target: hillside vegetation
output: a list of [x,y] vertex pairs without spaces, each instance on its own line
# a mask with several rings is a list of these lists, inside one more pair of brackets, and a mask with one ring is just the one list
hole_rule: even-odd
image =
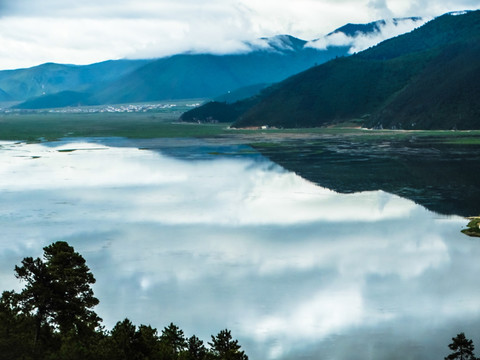
[[[146,102],[193,98],[216,98],[220,96],[223,101],[232,102],[258,93],[264,87],[259,84],[272,84],[337,57],[350,55],[352,45],[356,36],[367,36],[381,33],[386,21],[381,20],[367,24],[348,24],[323,37],[310,42],[287,35],[280,35],[244,43],[244,48],[241,52],[228,54],[185,53],[149,60],[125,60],[109,61],[85,66],[67,65],[49,63],[27,69],[0,71],[0,102],[21,102],[16,108],[27,109],[37,109],[85,105],[95,105]],[[351,45],[328,45],[316,46],[317,42],[329,44],[328,37],[339,34],[352,41]],[[404,22],[422,21],[418,18],[393,19],[394,24],[400,24]]]
[[280,127],[309,127],[322,126],[354,119],[362,119],[363,125],[369,127],[415,129],[467,129],[480,128],[480,59],[479,55],[480,33],[480,10],[459,15],[444,15],[409,33],[386,41],[372,48],[347,58],[339,58],[305,71],[267,89],[253,104],[235,119],[234,127],[245,127],[266,125]]
[[131,60],[113,61],[85,66],[46,64],[34,68],[0,72],[0,101],[24,101],[16,107],[23,109],[36,109],[71,106],[130,103],[193,98],[213,98],[229,92],[254,85],[275,83],[318,64],[348,53],[349,48],[341,46],[318,49],[306,46],[307,42],[287,35],[283,35],[261,40],[264,46],[250,45],[252,48],[244,53],[222,55],[208,54],[182,54],[150,60]]
[[95,100],[99,103],[117,103],[149,101],[165,99],[208,98],[215,97],[236,89],[260,83],[271,83],[280,81],[294,74],[305,70],[318,63],[322,63],[338,55],[346,54],[347,49],[339,48],[322,51],[311,48],[303,48],[298,50],[268,51],[257,51],[245,54],[222,55],[222,56],[207,54],[191,55],[187,54],[159,59],[144,66],[100,90],[95,96]]
[[65,91],[74,91],[78,92],[96,88],[108,82],[112,81],[133,71],[149,62],[148,60],[119,60],[115,61],[107,61],[83,66],[49,63],[25,69],[0,71],[0,101],[22,101],[36,97],[53,94]]

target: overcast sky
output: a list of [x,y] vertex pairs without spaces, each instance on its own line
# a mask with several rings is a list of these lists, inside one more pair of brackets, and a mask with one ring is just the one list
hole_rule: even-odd
[[480,8],[478,0],[202,0],[0,0],[0,69],[27,67],[47,62],[86,64],[109,59],[158,57],[186,51],[227,53],[244,49],[243,41],[280,34],[288,34],[308,40],[316,39],[347,23],[363,23],[390,17],[422,16],[431,17],[450,11]]

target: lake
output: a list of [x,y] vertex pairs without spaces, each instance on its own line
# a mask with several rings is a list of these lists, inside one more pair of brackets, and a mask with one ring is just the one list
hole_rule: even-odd
[[[283,167],[274,162],[247,145],[214,143],[206,140],[176,139],[128,140],[119,138],[71,139],[55,142],[35,144],[0,142],[0,279],[3,290],[20,289],[22,285],[13,277],[13,268],[26,256],[42,256],[42,247],[58,240],[66,240],[85,257],[97,280],[94,290],[101,303],[96,309],[108,330],[126,316],[136,324],[150,324],[160,330],[172,322],[184,330],[187,336],[196,335],[205,341],[224,328],[230,329],[251,359],[439,359],[450,353],[447,346],[457,333],[463,332],[478,345],[480,329],[480,261],[480,242],[459,232],[468,223],[462,216],[438,214],[410,200],[381,190],[341,193],[322,187],[288,170],[288,158]],[[322,166],[314,171],[321,178]]]

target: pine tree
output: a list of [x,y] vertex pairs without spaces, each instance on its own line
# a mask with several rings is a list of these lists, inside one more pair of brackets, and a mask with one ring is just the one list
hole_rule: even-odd
[[216,337],[212,336],[212,342],[208,344],[211,346],[211,351],[215,359],[220,360],[248,360],[247,356],[244,352],[239,349],[242,347],[238,344],[238,340],[233,340],[230,330],[225,329],[225,330],[220,331]]
[[207,350],[205,346],[204,345],[203,341],[194,335],[188,339],[187,350],[185,353],[186,354],[184,358],[187,360],[203,360],[206,358],[207,354]]
[[452,338],[452,343],[448,345],[453,352],[444,359],[446,360],[478,360],[474,355],[474,348],[473,341],[466,338],[463,332],[459,334],[454,338]]
[[174,360],[178,359],[180,353],[181,353],[185,350],[187,346],[187,342],[183,331],[177,326],[170,322],[170,326],[164,328],[160,337],[160,343],[163,355],[165,360]]
[[21,312],[25,315],[33,315],[35,326],[33,346],[35,352],[38,341],[46,342],[57,331],[64,335],[69,334],[77,340],[81,340],[93,335],[101,320],[92,309],[100,302],[94,296],[91,285],[95,283],[95,278],[88,267],[84,258],[65,242],[59,241],[44,248],[43,259],[29,257],[22,259],[22,266],[15,266],[15,276],[27,284],[18,296],[18,305]]

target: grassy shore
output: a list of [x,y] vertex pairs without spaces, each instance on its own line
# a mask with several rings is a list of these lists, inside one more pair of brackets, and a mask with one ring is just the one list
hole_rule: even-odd
[[462,230],[462,234],[463,233],[469,236],[476,237],[480,237],[480,217],[471,217],[466,229]]
[[228,124],[195,124],[177,122],[180,111],[167,111],[163,112],[127,113],[53,113],[49,112],[29,113],[13,113],[0,115],[0,140],[9,140],[34,142],[38,141],[53,140],[65,137],[107,137],[150,138],[166,138],[185,137],[206,138],[225,137],[236,138],[246,143],[273,141],[273,143],[291,139],[316,139],[340,137],[362,142],[400,140],[428,139],[433,142],[464,145],[480,145],[480,130],[468,131],[418,131],[386,130],[367,130],[358,128],[341,126],[320,128],[255,130],[230,129]]
[[207,125],[176,123],[171,114],[155,113],[77,113],[70,114],[58,113],[14,113],[0,115],[0,140],[19,140],[31,142],[45,140],[53,140],[65,137],[106,137],[113,136],[135,138],[187,137],[196,137],[215,136],[225,131],[226,126],[217,124]]

